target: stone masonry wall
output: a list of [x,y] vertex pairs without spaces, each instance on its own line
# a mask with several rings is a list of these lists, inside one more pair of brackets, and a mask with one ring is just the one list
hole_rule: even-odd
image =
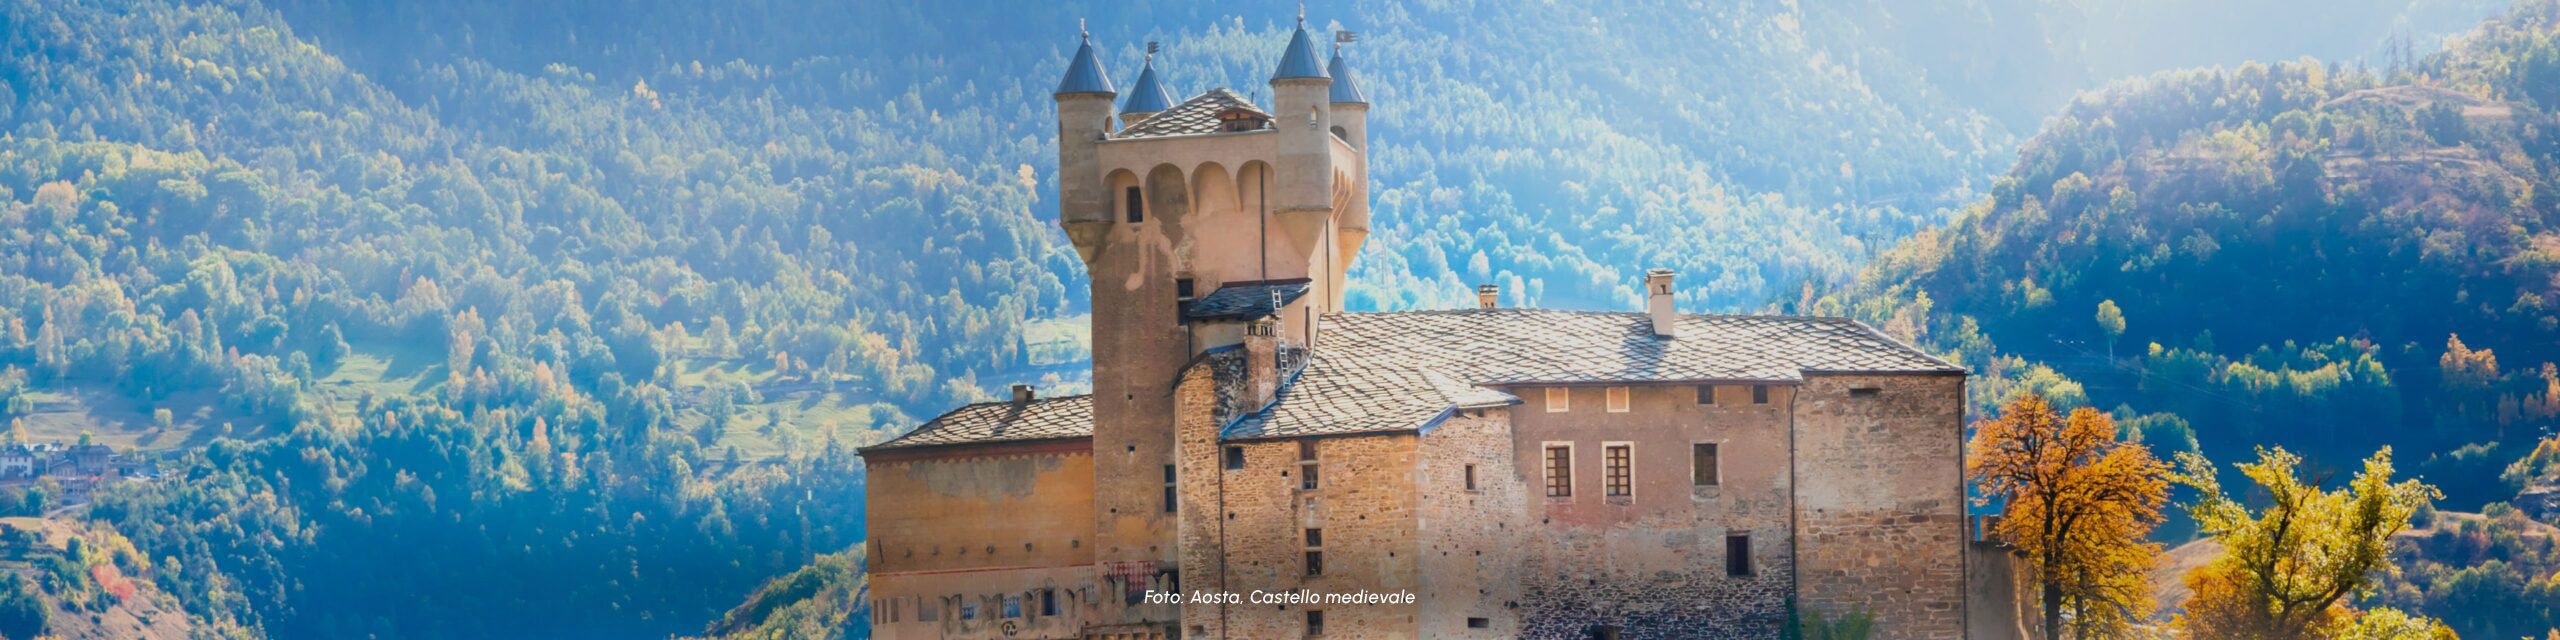
[[[1229,443],[1216,440],[1218,393],[1212,367],[1193,367],[1176,393],[1179,417],[1176,432],[1181,498],[1180,532],[1181,572],[1185,592],[1250,594],[1310,589],[1319,592],[1420,592],[1415,526],[1418,502],[1413,491],[1416,435],[1398,434],[1314,438],[1319,482],[1315,489],[1304,489],[1299,439]],[[1184,604],[1180,630],[1186,638],[1305,638],[1307,605],[1245,604]],[[1416,605],[1318,605],[1325,614],[1325,638],[1414,638]],[[1305,529],[1319,528],[1325,568],[1321,576],[1305,576]],[[1242,469],[1225,468],[1225,448],[1238,447],[1246,458]]]
[[[1091,457],[1082,441],[1069,441],[870,461],[866,486],[867,554],[871,575],[874,638],[1073,638],[1095,609],[1091,601],[1093,542]],[[1056,604],[1053,614],[1042,609],[1044,596]],[[1016,604],[1008,617],[1007,598]]]
[[1799,606],[1833,615],[1862,611],[1874,617],[1877,639],[1962,638],[1966,587],[1961,448],[1964,380],[1961,376],[1809,376],[1795,403]]
[[[1517,605],[1523,599],[1520,548],[1526,531],[1527,488],[1519,480],[1513,464],[1509,408],[1495,408],[1460,412],[1422,437],[1418,468],[1421,509],[1417,524],[1421,541],[1423,606],[1418,628],[1421,635],[1433,638],[1516,638],[1521,634]],[[1468,467],[1473,466],[1474,488],[1467,487]]]

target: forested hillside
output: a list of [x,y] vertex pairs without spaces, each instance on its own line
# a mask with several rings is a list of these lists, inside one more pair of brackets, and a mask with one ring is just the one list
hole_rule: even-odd
[[[2314,469],[2339,470],[2386,444],[2463,509],[2506,501],[2519,487],[2498,482],[2500,471],[2560,425],[2560,5],[2534,0],[2408,68],[2373,70],[2307,61],[2159,74],[2080,98],[2022,148],[2015,168],[1992,184],[1987,201],[1881,255],[1853,285],[1832,293],[1811,289],[1791,306],[1818,313],[1849,313],[1956,354],[1990,378],[1975,385],[1978,401],[1989,403],[2024,385],[2066,402],[2112,408],[2136,436],[2165,451],[2199,449],[2216,459],[2247,459],[2252,446],[2279,445],[2304,455]],[[2441,571],[2416,573],[2385,601],[2441,618],[2464,634],[2550,626],[2552,607],[2513,609],[2537,574],[2505,583]],[[2485,550],[2489,539],[2480,524],[2448,519],[2432,548]],[[2536,554],[2508,560],[2520,568],[2548,565]]]

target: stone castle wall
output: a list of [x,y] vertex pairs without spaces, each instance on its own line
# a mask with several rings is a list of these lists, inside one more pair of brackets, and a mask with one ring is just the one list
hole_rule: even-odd
[[[1092,614],[1092,467],[1088,444],[1070,442],[987,447],[951,452],[875,456],[869,462],[866,486],[867,560],[870,569],[875,638],[920,638],[1067,637]],[[1043,611],[1043,597],[1055,603],[1054,614]],[[1007,617],[1007,598],[1013,601],[1013,616]],[[963,616],[964,607],[974,610],[975,616]]]
[[1797,549],[1799,606],[1833,615],[1861,612],[1873,616],[1878,639],[1955,639],[1963,636],[1966,583],[1964,509],[1960,485],[1962,470],[1963,377],[1959,376],[1820,376],[1809,376],[1796,403]]
[[[1516,479],[1510,437],[1510,408],[1461,411],[1422,437],[1418,454],[1420,511],[1417,524],[1422,558],[1422,609],[1418,623],[1419,634],[1433,638],[1520,638],[1520,621],[1515,604],[1523,601],[1521,557],[1512,551],[1521,548],[1526,532],[1527,487]],[[1468,467],[1473,466],[1474,488],[1467,487]]]

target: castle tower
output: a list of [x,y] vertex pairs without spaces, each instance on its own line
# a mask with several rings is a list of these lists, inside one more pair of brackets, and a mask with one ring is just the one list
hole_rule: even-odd
[[1181,606],[1127,601],[1120,594],[1179,587],[1182,472],[1177,467],[1175,381],[1193,357],[1216,349],[1239,348],[1253,331],[1277,348],[1300,349],[1317,344],[1318,315],[1341,310],[1343,276],[1366,228],[1365,156],[1331,118],[1337,92],[1301,18],[1270,81],[1275,99],[1268,111],[1231,89],[1213,89],[1175,103],[1149,59],[1115,115],[1114,92],[1090,43],[1079,47],[1058,90],[1060,222],[1086,265],[1091,286],[1093,381],[1093,563],[1099,579],[1095,630],[1106,633],[1159,634],[1181,621]]

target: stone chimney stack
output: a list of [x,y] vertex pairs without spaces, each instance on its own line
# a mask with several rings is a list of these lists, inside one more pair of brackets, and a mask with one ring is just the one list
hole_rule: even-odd
[[1029,402],[1035,398],[1034,388],[1030,385],[1024,384],[1015,384],[1011,386],[1011,394],[1012,402],[1019,404]]
[[1476,289],[1476,296],[1480,308],[1485,309],[1497,308],[1500,289],[1497,284],[1481,284]]
[[1278,347],[1277,324],[1274,317],[1264,317],[1249,323],[1243,343],[1247,369],[1244,407],[1249,411],[1268,405],[1275,397],[1279,378],[1277,354]]
[[1647,293],[1647,311],[1654,335],[1661,338],[1676,338],[1676,323],[1679,317],[1674,308],[1674,292],[1673,281],[1676,273],[1669,269],[1656,268],[1646,271],[1645,286]]

